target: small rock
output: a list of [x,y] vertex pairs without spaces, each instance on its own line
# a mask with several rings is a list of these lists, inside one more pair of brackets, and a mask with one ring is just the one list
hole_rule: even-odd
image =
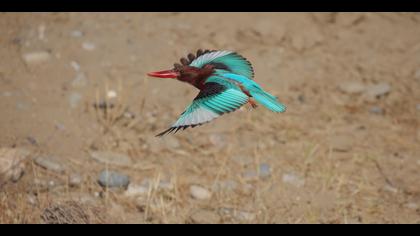
[[3,92],[2,95],[2,96],[7,97],[9,97],[13,95],[11,92],[5,91],[7,92]]
[[416,107],[417,111],[420,111],[420,104],[417,104]]
[[82,184],[83,180],[83,178],[80,174],[76,173],[75,173],[69,176],[69,186],[72,187],[78,187]]
[[70,64],[73,69],[77,72],[81,71],[80,70],[80,66],[79,63],[78,63],[75,61],[71,61]]
[[389,93],[391,89],[391,85],[388,83],[385,82],[370,86],[366,91],[366,95],[371,98],[376,98],[382,96],[383,96]]
[[228,208],[224,207],[222,209],[221,207],[218,211],[220,215],[225,216],[231,216],[234,210],[232,208]]
[[69,98],[69,104],[71,108],[77,108],[78,105],[82,99],[82,95],[76,92],[74,92],[70,94],[68,100]]
[[124,194],[125,196],[130,197],[135,197],[142,196],[147,194],[149,190],[149,188],[143,185],[136,185],[130,184]]
[[374,106],[370,108],[369,111],[371,114],[382,115],[384,115],[384,111],[381,107],[375,106]]
[[88,51],[93,51],[96,47],[96,45],[94,43],[90,42],[83,42],[82,44],[82,48]]
[[405,204],[405,207],[409,209],[416,210],[419,208],[418,204],[413,202],[412,202]]
[[65,125],[64,125],[60,123],[56,122],[54,126],[55,126],[56,129],[62,131],[66,130],[66,129]]
[[304,186],[305,182],[304,178],[301,177],[293,173],[287,173],[283,175],[282,178],[283,183],[289,184],[299,188]]
[[92,159],[93,159],[101,163],[118,166],[130,166],[133,164],[131,158],[126,155],[107,151],[95,151],[90,153]]
[[354,81],[348,81],[342,83],[338,86],[341,91],[347,93],[352,94],[356,94],[364,92],[366,90],[366,86],[362,83]]
[[123,113],[123,116],[128,119],[134,119],[136,117],[135,113],[128,111],[127,111]]
[[388,192],[394,193],[394,194],[399,192],[398,188],[396,188],[388,184],[387,184],[383,187],[383,191],[384,190]]
[[200,186],[196,185],[192,185],[191,187],[190,185],[190,193],[193,198],[199,200],[206,200],[211,198],[211,192],[204,188]]
[[23,60],[28,64],[37,64],[43,62],[48,61],[51,57],[50,53],[49,53],[45,51],[37,51],[39,52],[35,52],[27,53],[23,54]]
[[419,207],[419,205],[418,204],[413,202],[408,202],[410,203],[405,204],[405,208],[406,207],[409,209],[413,210],[417,210]]
[[217,214],[212,211],[208,210],[200,209],[192,214],[190,217],[191,221],[196,224],[215,224],[220,223],[221,219],[221,217]]
[[11,181],[16,182],[23,176],[25,169],[25,165],[24,160],[28,157],[29,153],[28,151],[23,149],[9,148],[0,148],[0,185],[4,181]]
[[72,87],[75,88],[81,88],[86,86],[87,84],[87,79],[84,73],[77,73],[76,77],[75,77],[71,83]]
[[265,163],[261,163],[263,164],[260,164],[259,169],[259,175],[261,178],[265,178],[270,176],[271,172],[271,168],[269,164]]
[[82,31],[77,30],[73,30],[70,34],[71,36],[76,38],[81,37],[84,35]]
[[227,143],[227,141],[224,135],[220,134],[212,134],[209,136],[209,140],[212,145],[220,149],[225,147]]
[[99,185],[103,187],[114,188],[127,188],[130,182],[129,176],[113,171],[103,170],[100,174],[98,180]]
[[330,139],[330,144],[333,150],[335,151],[342,152],[346,152],[351,150],[352,146],[352,140],[349,136],[341,135],[337,135],[339,136],[335,136]]
[[117,96],[117,92],[114,90],[109,90],[107,93],[107,97],[110,99],[116,98]]
[[65,170],[63,166],[58,162],[54,159],[50,157],[38,157],[34,159],[34,163],[43,168],[51,171],[59,173],[63,173]]
[[32,194],[29,194],[27,197],[27,201],[30,205],[34,206],[38,205],[38,200],[36,196]]

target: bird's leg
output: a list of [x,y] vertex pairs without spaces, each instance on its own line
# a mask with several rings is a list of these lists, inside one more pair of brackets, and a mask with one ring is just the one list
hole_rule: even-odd
[[258,106],[254,99],[253,98],[249,98],[248,101],[248,102],[252,107],[252,108],[256,109]]
[[239,84],[239,86],[242,91],[243,92],[249,97],[248,102],[251,106],[251,107],[255,109],[255,108],[259,107],[258,106],[255,101],[251,96],[250,92],[247,90],[246,89],[242,84]]

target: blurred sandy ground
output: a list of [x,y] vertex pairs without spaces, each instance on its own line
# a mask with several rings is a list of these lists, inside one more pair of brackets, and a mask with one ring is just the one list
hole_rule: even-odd
[[[76,172],[85,178],[78,188],[60,187],[36,195],[38,202],[30,212],[42,211],[46,204],[89,196],[94,205],[102,205],[109,215],[117,216],[110,222],[196,222],[204,218],[216,222],[243,222],[245,218],[229,213],[227,208],[246,213],[245,222],[301,222],[318,223],[419,222],[420,112],[420,15],[413,13],[338,13],[60,13],[56,14],[2,13],[0,17],[0,111],[0,144],[6,148],[15,147],[30,150],[32,157],[49,156],[65,166],[66,172],[58,174],[30,165],[30,169],[18,183],[2,190],[19,196],[26,210],[27,186],[31,186],[34,174],[48,180],[63,181]],[[198,92],[191,86],[174,81],[154,79],[144,76],[148,71],[171,68],[174,62],[199,48],[235,50],[253,63],[257,81],[289,107],[287,113],[276,115],[261,108],[251,111],[246,108],[198,128],[190,129],[162,139],[153,136],[173,123]],[[176,187],[167,193],[156,192],[148,201],[128,198],[120,191],[103,197],[102,188],[95,182],[105,165],[92,160],[90,153],[96,150],[117,152],[132,159],[132,166],[113,166],[109,167],[130,176],[132,184],[159,177],[174,183]],[[198,184],[213,193],[211,199],[202,201],[190,198],[191,184]],[[14,217],[22,221],[39,222],[38,215],[19,217],[11,213],[0,218],[4,223]],[[219,183],[234,183],[235,188],[212,189]],[[257,176],[262,164],[269,169],[268,176]],[[107,110],[94,108],[106,103],[114,107]],[[164,204],[151,207],[156,198]],[[146,213],[140,205],[149,207]]]

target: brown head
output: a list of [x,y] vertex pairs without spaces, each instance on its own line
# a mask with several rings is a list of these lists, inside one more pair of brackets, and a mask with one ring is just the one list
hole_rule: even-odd
[[[146,74],[149,76],[161,78],[167,78],[176,79],[191,84],[197,88],[201,88],[203,84],[205,79],[212,74],[214,70],[214,66],[209,64],[205,65],[203,68],[199,68],[191,66],[190,65],[193,60],[195,60],[196,56],[190,53],[188,55],[188,59],[184,58],[180,59],[181,64],[175,63],[173,69],[153,72]],[[197,57],[205,53],[210,52],[208,51],[197,50]]]

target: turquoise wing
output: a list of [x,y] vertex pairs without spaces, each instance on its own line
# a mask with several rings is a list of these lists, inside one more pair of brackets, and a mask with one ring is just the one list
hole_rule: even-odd
[[219,72],[218,76],[235,82],[241,84],[257,102],[261,104],[268,109],[274,112],[286,112],[286,106],[277,100],[278,98],[265,91],[260,85],[244,76],[231,73],[227,73]]
[[263,90],[257,89],[253,90],[251,90],[250,93],[254,99],[268,109],[274,112],[278,112],[281,113],[286,111],[286,106],[278,101],[277,97],[274,96]]
[[235,85],[224,82],[221,80],[213,79],[206,83],[203,88],[194,100],[181,115],[177,121],[168,129],[157,135],[158,136],[162,136],[169,133],[190,127],[194,127],[208,122],[222,115],[236,110],[248,102],[248,96],[239,89]]
[[240,55],[235,52],[227,51],[208,51],[191,61],[190,66],[201,68],[208,64],[213,65],[217,69],[228,71],[237,74],[242,75],[250,79],[254,78],[254,71],[251,64],[247,59]]

